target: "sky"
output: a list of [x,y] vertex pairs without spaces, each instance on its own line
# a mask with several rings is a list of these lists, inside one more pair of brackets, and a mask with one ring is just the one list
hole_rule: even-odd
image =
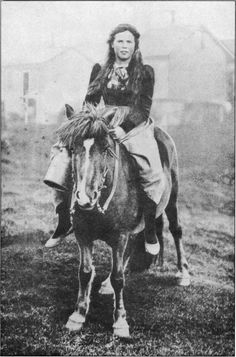
[[106,41],[110,32],[117,24],[127,22],[136,26],[141,34],[152,28],[164,27],[170,24],[171,16],[170,11],[175,11],[175,24],[184,25],[205,25],[218,39],[235,38],[235,1],[229,1],[6,1],[2,1],[2,63],[16,62],[27,56],[28,59],[33,58],[37,52],[43,51],[53,45],[58,47],[71,46],[79,46],[83,52],[94,57],[94,55],[100,58],[106,50]]

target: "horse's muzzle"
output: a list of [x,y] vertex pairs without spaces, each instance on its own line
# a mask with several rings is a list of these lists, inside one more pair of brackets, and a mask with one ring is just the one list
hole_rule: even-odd
[[96,205],[98,197],[98,193],[96,192],[94,192],[93,198],[88,197],[86,194],[79,191],[76,191],[75,196],[77,204],[81,210],[85,210],[88,211],[93,210]]

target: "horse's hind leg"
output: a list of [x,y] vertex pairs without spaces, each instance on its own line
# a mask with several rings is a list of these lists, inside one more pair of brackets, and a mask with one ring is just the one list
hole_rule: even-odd
[[163,215],[160,215],[156,220],[156,232],[160,246],[160,250],[159,255],[158,264],[161,268],[163,267],[164,259],[164,249],[163,232]]
[[92,264],[92,242],[88,242],[85,238],[84,240],[79,237],[80,255],[79,280],[79,288],[78,297],[75,310],[68,320],[66,327],[71,331],[79,331],[82,327],[86,317],[89,308],[90,298],[90,293],[93,279],[95,274],[95,270]]
[[123,295],[124,281],[124,272],[125,268],[124,259],[124,255],[128,239],[128,234],[121,234],[115,241],[112,245],[113,261],[113,266],[111,276],[111,283],[114,290],[115,295],[114,304],[114,318],[113,331],[115,336],[126,338],[129,337],[129,328],[128,324],[126,320],[126,311],[124,305]]
[[166,208],[166,213],[169,223],[169,228],[172,235],[174,239],[177,253],[177,262],[178,272],[176,275],[178,283],[178,285],[187,286],[190,284],[190,278],[188,270],[188,264],[186,259],[182,241],[182,228],[179,222],[178,216],[177,201],[177,191],[172,190],[172,191],[169,202]]

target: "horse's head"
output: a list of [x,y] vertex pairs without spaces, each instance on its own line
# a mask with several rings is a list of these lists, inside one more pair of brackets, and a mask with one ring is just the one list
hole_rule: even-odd
[[104,108],[102,110],[91,105],[87,105],[81,113],[70,115],[70,121],[58,131],[61,141],[73,151],[73,163],[74,187],[75,201],[81,210],[92,210],[96,205],[99,207],[99,201],[101,194],[101,190],[105,188],[105,184],[109,186],[112,179],[114,163],[115,159],[111,156],[115,156],[114,151],[114,143],[109,134],[109,123],[115,112],[115,108]]

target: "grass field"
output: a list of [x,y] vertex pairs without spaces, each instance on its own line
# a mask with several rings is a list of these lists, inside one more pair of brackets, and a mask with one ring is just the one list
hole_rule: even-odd
[[234,354],[234,188],[230,180],[220,180],[222,172],[204,169],[204,165],[193,167],[182,167],[180,171],[181,184],[179,201],[181,222],[183,226],[185,250],[190,267],[191,283],[189,287],[175,286],[176,256],[173,240],[165,223],[165,264],[162,272],[154,265],[145,273],[133,273],[126,276],[125,302],[132,339],[126,342],[112,338],[112,297],[98,295],[99,285],[108,272],[110,265],[110,250],[101,242],[97,240],[94,258],[97,274],[92,291],[91,308],[84,328],[79,334],[69,333],[65,328],[65,323],[75,307],[78,286],[77,277],[79,260],[77,246],[73,235],[69,236],[61,246],[53,250],[45,250],[44,244],[56,223],[51,202],[51,190],[41,183],[48,164],[50,147],[54,139],[51,127],[40,127],[36,130],[30,127],[12,125],[8,130],[8,139],[9,147],[4,146],[2,153],[2,231],[1,274],[2,281],[1,316],[1,354],[5,356],[22,355],[90,355],[140,356],[161,355],[165,356],[222,355],[229,356]]

